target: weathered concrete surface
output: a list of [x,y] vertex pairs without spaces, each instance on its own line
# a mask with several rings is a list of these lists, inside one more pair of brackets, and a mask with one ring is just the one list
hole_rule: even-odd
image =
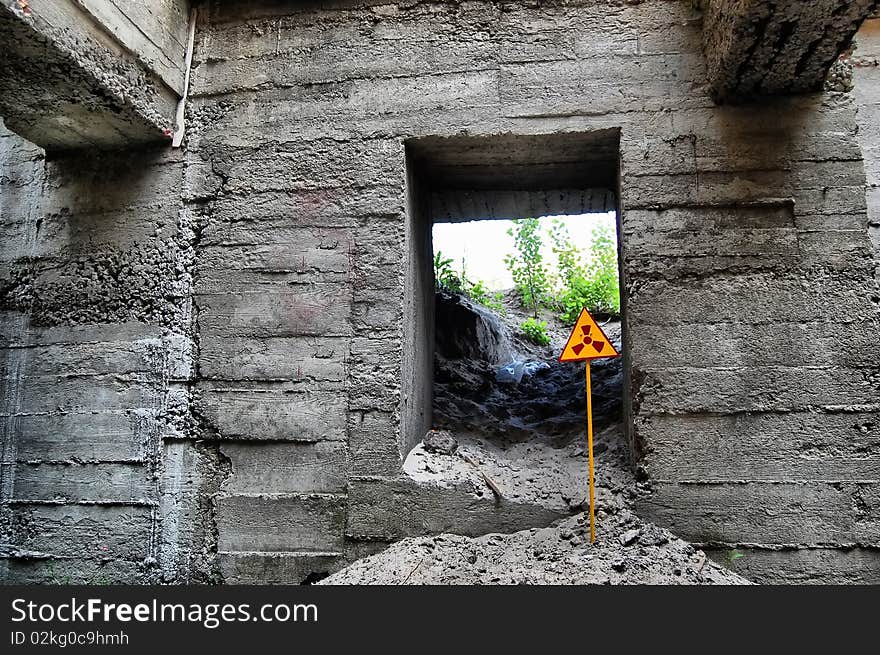
[[545,508],[538,505],[504,500],[497,504],[492,498],[475,496],[470,485],[451,488],[418,484],[406,477],[398,480],[380,479],[358,479],[352,485],[350,491],[351,498],[346,534],[356,540],[391,541],[407,536],[450,532],[472,536],[495,532],[515,532],[524,525],[546,525],[564,516],[567,512]]
[[880,253],[880,13],[877,13],[866,22],[857,36],[857,45],[851,60],[855,85],[854,93],[859,107],[858,120],[860,129],[859,139],[864,155],[868,189],[867,194],[867,208],[870,231],[875,249]]
[[877,6],[876,0],[824,0],[805,2],[794,0],[704,0],[704,48],[713,97],[719,101],[743,100],[756,96],[816,91],[821,89],[830,68],[847,48],[862,22]]
[[120,147],[169,141],[176,104],[183,91],[185,38],[188,10],[186,0],[163,0],[157,3],[111,2],[104,0],[4,0],[0,5],[0,113],[8,128],[48,150]]
[[876,564],[878,554],[875,548],[842,548],[816,547],[815,548],[775,549],[751,548],[747,550],[737,549],[705,549],[711,558],[748,579],[771,581],[776,584],[878,584],[880,573]]
[[[162,439],[177,436],[189,420],[175,399],[186,394],[186,381],[192,368],[189,305],[194,240],[193,220],[176,192],[184,178],[181,158],[151,154],[80,155],[46,162],[42,151],[4,129],[0,138],[0,224],[4,236],[0,262],[0,434],[3,446],[0,491],[2,506],[2,568],[8,579],[27,581],[86,582],[156,581],[160,578],[159,557],[170,557],[172,550],[159,535],[186,506],[188,489],[198,492],[199,484],[175,486],[166,469],[174,466],[175,457],[163,452]],[[175,564],[172,579],[204,580],[196,557]],[[198,512],[192,512],[187,523],[189,532],[199,531]],[[163,493],[175,493],[175,502],[162,504]]]
[[[856,66],[856,95],[836,92],[768,100],[748,107],[715,106],[702,48],[701,19],[688,2],[653,0],[639,3],[440,3],[303,5],[277,2],[211,3],[199,26],[186,150],[45,161],[42,152],[6,132],[0,138],[0,352],[4,574],[9,580],[248,581],[299,582],[387,545],[388,539],[429,530],[522,530],[524,511],[513,516],[446,490],[440,499],[402,478],[401,459],[422,436],[429,385],[407,364],[430,355],[429,280],[411,253],[428,254],[406,145],[413,139],[463,137],[508,143],[512,134],[547,143],[560,135],[615,133],[621,211],[629,422],[640,473],[656,492],[642,510],[720,553],[737,547],[761,580],[827,581],[827,561],[849,581],[875,581],[878,556],[878,289],[868,225],[877,192],[866,185],[874,87],[859,91],[858,77],[874,69]],[[19,526],[50,526],[42,536]],[[566,188],[597,188],[588,180]],[[550,520],[532,509],[531,522]]]

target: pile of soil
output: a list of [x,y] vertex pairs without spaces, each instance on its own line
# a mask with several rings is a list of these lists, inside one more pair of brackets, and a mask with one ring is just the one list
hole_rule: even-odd
[[583,512],[548,527],[509,534],[491,534],[476,538],[445,534],[432,537],[408,538],[396,543],[381,553],[363,559],[324,580],[320,584],[336,585],[357,584],[730,584],[750,584],[745,579],[707,559],[705,554],[667,531],[642,521],[626,508],[608,504],[599,518],[596,544],[589,544],[589,517]]

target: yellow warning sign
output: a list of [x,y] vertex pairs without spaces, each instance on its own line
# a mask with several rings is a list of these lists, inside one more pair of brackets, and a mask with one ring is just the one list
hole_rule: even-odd
[[620,356],[611,341],[601,329],[587,310],[583,309],[559,358],[560,362],[584,361],[593,359],[615,357]]
[[586,383],[587,444],[588,448],[590,524],[590,540],[593,544],[596,540],[595,511],[595,490],[594,467],[591,375],[589,362],[593,359],[615,357],[619,354],[609,339],[586,309],[583,309],[559,358],[559,362],[569,362],[586,361],[585,373]]

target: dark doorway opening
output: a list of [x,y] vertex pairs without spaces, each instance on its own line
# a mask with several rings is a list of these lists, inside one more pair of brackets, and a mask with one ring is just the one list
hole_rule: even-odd
[[[433,458],[432,451],[458,447],[467,461],[492,470],[513,499],[574,511],[582,504],[586,483],[584,421],[585,397],[583,365],[560,364],[556,360],[571,329],[560,301],[566,292],[552,229],[560,224],[569,237],[573,229],[605,223],[609,236],[614,294],[621,288],[618,197],[619,131],[415,139],[406,143],[409,184],[409,260],[400,448],[408,474],[422,481],[443,484],[448,477],[461,481],[461,463],[453,458]],[[472,230],[464,240],[476,259],[499,258],[498,242],[509,227],[514,234],[507,236],[511,257],[527,258],[522,240],[543,239],[548,275],[556,280],[541,293],[546,302],[528,304],[521,288],[501,291],[490,273],[476,271],[466,260],[463,266],[434,247],[434,231],[448,243],[449,232]],[[598,430],[597,448],[623,463],[629,457],[623,434],[624,362],[620,360],[601,360],[593,365],[594,421]],[[597,316],[620,351],[624,353],[619,294],[616,307]],[[427,434],[438,436],[437,444],[421,443]],[[532,334],[526,323],[537,323],[540,334]],[[584,253],[583,268],[592,253]]]

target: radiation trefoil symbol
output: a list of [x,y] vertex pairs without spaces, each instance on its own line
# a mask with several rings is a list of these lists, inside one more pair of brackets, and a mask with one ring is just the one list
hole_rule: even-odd
[[605,341],[593,340],[590,335],[592,328],[588,325],[580,327],[580,331],[582,332],[582,342],[573,346],[572,350],[576,355],[580,355],[584,348],[590,345],[595,349],[597,353],[601,353],[604,349]]

